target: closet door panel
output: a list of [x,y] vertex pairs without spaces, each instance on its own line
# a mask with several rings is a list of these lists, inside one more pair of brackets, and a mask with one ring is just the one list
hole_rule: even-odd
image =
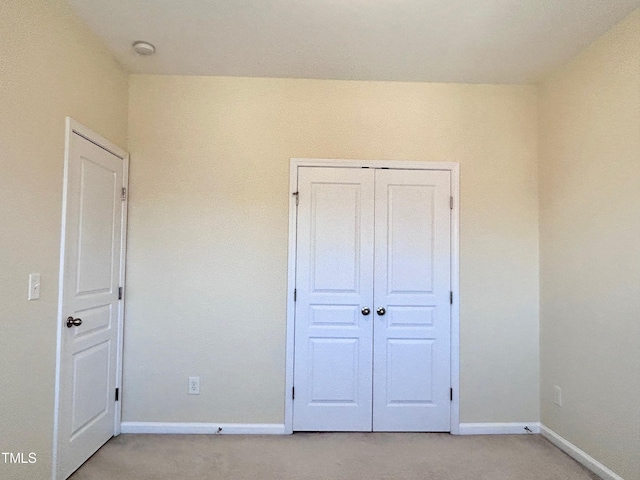
[[373,170],[357,169],[300,167],[298,180],[299,204],[298,208],[295,341],[294,382],[294,431],[370,431],[372,419],[372,315],[362,315],[363,307],[372,308],[373,280],[373,225],[374,207]]
[[374,301],[377,312],[374,320],[373,431],[448,431],[450,427],[450,284],[450,173],[446,171],[404,170],[375,170],[375,244]]

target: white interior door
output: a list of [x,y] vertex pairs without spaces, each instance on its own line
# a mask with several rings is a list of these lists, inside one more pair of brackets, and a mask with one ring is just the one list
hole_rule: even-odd
[[376,312],[374,334],[373,431],[450,431],[450,274],[450,173],[446,171],[376,170],[375,201],[375,286],[374,297]]
[[373,170],[330,168],[299,168],[299,202],[297,239],[298,257],[294,376],[295,380],[294,429],[305,431],[371,431],[372,339],[372,314],[362,315],[362,307],[372,308],[373,286],[373,231],[374,209]]
[[123,229],[125,210],[123,191],[126,165],[125,160],[74,132],[70,132],[66,168],[63,227],[63,246],[61,262],[61,311],[62,321],[60,327],[57,402],[57,450],[55,467],[58,479],[65,479],[115,434],[115,430],[118,341],[121,310],[119,306],[119,288],[121,284]]
[[449,171],[310,167],[299,167],[298,172],[298,198],[294,365],[293,430],[325,431],[448,431],[450,427],[450,322],[451,256],[450,175]]

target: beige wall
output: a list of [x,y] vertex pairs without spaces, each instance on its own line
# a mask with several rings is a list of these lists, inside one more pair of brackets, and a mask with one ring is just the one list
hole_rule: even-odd
[[[36,465],[10,466],[0,462],[0,479],[49,479],[53,418],[59,252],[65,130],[65,116],[70,115],[122,146],[126,146],[127,98],[127,77],[93,34],[72,15],[63,0],[3,0],[0,4],[0,169],[0,340],[0,452],[36,452]],[[28,273],[42,273],[41,300],[27,302]]]
[[[538,234],[536,98],[535,87],[356,82],[132,75],[130,79],[129,129],[131,160],[123,421],[282,423],[284,415],[284,377],[287,270],[289,158],[293,157],[456,161],[461,163],[461,421],[466,422],[510,422],[539,420],[538,323]],[[201,376],[201,396],[187,396],[187,376]]]
[[[640,120],[640,14],[638,10],[583,52],[540,86],[539,146],[540,150],[541,326],[541,406],[543,423],[628,480],[640,480]],[[559,407],[553,404],[553,385],[562,387],[563,405]]]

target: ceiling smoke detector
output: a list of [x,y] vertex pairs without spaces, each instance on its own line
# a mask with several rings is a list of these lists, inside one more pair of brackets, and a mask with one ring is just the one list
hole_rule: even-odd
[[149,56],[155,54],[155,46],[148,42],[144,41],[137,41],[132,44],[133,50],[138,54],[142,56]]

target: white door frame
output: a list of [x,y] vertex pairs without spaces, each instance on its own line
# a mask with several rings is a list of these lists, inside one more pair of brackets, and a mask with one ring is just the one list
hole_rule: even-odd
[[453,399],[451,405],[450,430],[452,434],[459,434],[460,378],[460,370],[459,281],[459,207],[460,189],[459,185],[460,167],[459,162],[440,162],[365,160],[291,158],[290,163],[290,178],[288,268],[285,381],[285,433],[293,434],[293,406],[292,391],[294,384],[294,343],[295,313],[294,292],[296,277],[297,210],[296,205],[298,167],[386,168],[416,170],[445,170],[451,172],[451,195],[453,199],[453,206],[451,215],[451,290],[453,294],[453,302],[451,306],[451,387],[453,391]]
[[[69,187],[68,177],[70,154],[71,139],[74,134],[79,135],[123,160],[124,164],[123,179],[124,187],[128,190],[129,154],[125,151],[105,138],[70,117],[66,117],[64,165],[61,231],[59,287],[57,331],[56,338],[57,342],[56,355],[55,392],[53,441],[52,460],[52,480],[57,480],[58,440],[60,408],[60,395],[62,352],[63,316],[63,294],[65,261],[67,196]],[[122,204],[122,216],[120,268],[120,284],[123,290],[123,300],[118,303],[116,380],[116,386],[122,395],[123,328],[125,296],[126,236],[127,232],[128,192]],[[114,436],[119,435],[121,430],[121,400],[115,403],[114,422]]]

